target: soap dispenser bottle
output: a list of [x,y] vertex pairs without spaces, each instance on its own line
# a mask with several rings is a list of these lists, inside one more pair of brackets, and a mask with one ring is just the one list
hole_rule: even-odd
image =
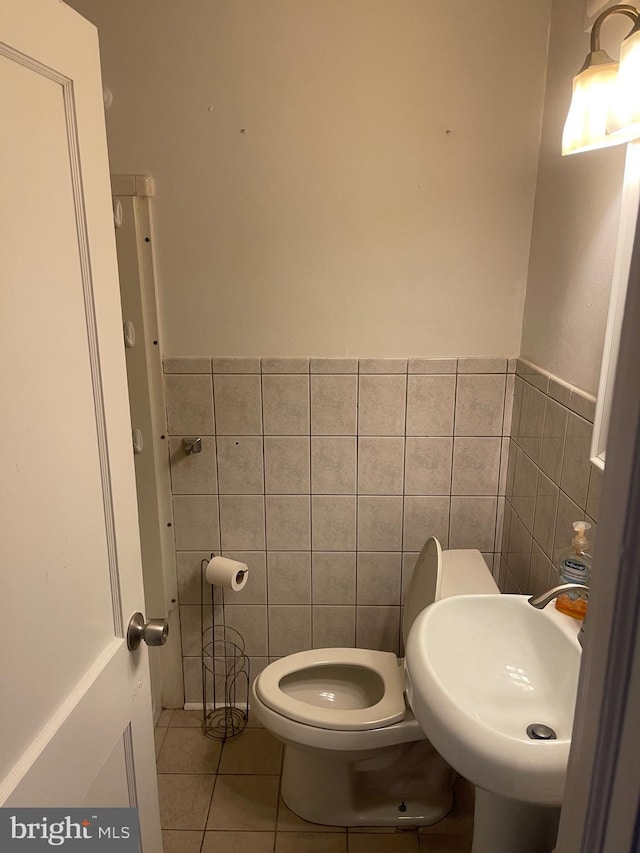
[[[589,585],[590,581],[592,558],[587,552],[589,544],[585,534],[592,526],[586,521],[577,521],[572,524],[575,532],[571,548],[561,553],[558,563],[558,569],[561,583],[577,583]],[[575,591],[564,594],[556,598],[556,608],[562,612],[575,618],[583,620],[586,616],[588,603],[587,598],[583,593]]]

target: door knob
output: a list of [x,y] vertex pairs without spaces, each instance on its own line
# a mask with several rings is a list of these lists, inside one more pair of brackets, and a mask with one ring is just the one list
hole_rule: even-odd
[[136,612],[131,618],[128,626],[127,635],[127,647],[132,651],[138,648],[143,639],[148,646],[160,646],[166,643],[169,631],[168,621],[161,619],[153,619],[146,622],[142,613]]

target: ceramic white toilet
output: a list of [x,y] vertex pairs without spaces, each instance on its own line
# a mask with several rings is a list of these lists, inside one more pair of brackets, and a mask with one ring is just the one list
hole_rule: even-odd
[[[285,743],[281,796],[292,811],[310,822],[333,825],[430,825],[445,816],[452,807],[453,772],[426,738],[411,711],[404,692],[410,689],[403,661],[390,652],[354,648],[329,648],[298,652],[270,664],[256,679],[251,689],[251,709],[264,726]],[[473,550],[443,551],[437,539],[429,537],[416,563],[404,609],[402,632],[405,644],[412,623],[420,611],[440,598],[461,594],[494,594],[499,591],[479,551]]]

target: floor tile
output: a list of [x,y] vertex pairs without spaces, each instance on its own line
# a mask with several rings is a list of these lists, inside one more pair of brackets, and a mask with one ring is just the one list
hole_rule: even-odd
[[157,727],[167,727],[170,723],[171,718],[173,713],[171,709],[163,709],[160,714],[157,724],[156,723]]
[[346,828],[337,826],[322,825],[305,821],[288,808],[285,802],[280,798],[278,810],[277,827],[277,832],[312,832],[316,833],[321,832],[344,832]]
[[194,774],[159,774],[158,782],[161,822],[162,829],[170,830],[204,830],[215,779],[214,775]]
[[202,710],[184,710],[180,709],[173,711],[170,723],[170,727],[189,727],[200,728],[202,724]]
[[271,831],[275,830],[278,795],[280,780],[278,776],[239,775],[221,775],[217,780],[207,824],[207,830],[260,830]]
[[167,731],[168,729],[164,727],[158,727],[154,729],[155,753],[156,761],[166,736]]
[[321,833],[289,832],[276,835],[275,853],[347,853],[347,836],[343,833]]
[[200,853],[203,835],[203,831],[190,831],[164,830],[162,833],[163,853]]
[[282,758],[282,743],[265,730],[251,730],[245,729],[240,735],[225,742],[218,772],[224,774],[280,774]]
[[443,835],[439,836],[431,835],[421,835],[419,839],[420,843],[419,849],[421,853],[471,853],[472,839],[468,836],[463,836]]
[[361,834],[365,833],[378,834],[392,834],[400,831],[394,826],[359,826],[348,827],[349,834]]
[[221,750],[221,743],[205,736],[196,728],[169,728],[158,757],[157,768],[159,773],[216,773]]
[[[205,835],[204,843],[202,847],[202,853],[250,853],[273,853],[275,834],[271,832],[260,832],[252,831],[248,832],[226,831],[207,831]],[[169,853],[165,848],[164,853]]]
[[416,832],[398,832],[378,834],[368,833],[349,833],[349,853],[419,853],[419,841]]

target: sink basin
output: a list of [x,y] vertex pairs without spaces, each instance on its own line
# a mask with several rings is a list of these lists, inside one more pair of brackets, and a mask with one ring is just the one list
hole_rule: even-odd
[[[542,612],[529,605],[526,596],[512,595],[453,596],[436,602],[418,616],[410,632],[406,648],[407,696],[418,722],[439,753],[460,773],[483,790],[511,799],[546,806],[558,806],[562,801],[571,736],[581,652],[576,636],[581,623],[557,611],[552,602]],[[554,730],[556,740],[532,740],[526,729],[532,724],[542,724]]]

